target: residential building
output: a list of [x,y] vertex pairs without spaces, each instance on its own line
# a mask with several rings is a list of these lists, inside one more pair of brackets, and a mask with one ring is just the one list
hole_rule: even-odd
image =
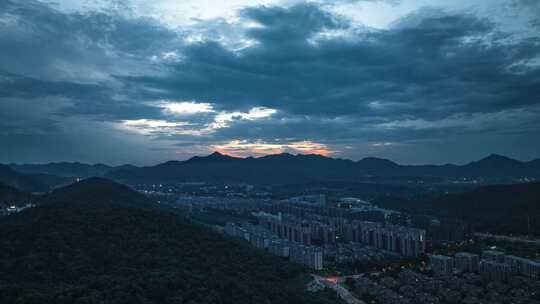
[[323,270],[323,253],[321,248],[317,246],[313,246],[298,244],[291,244],[289,253],[290,261],[294,263],[302,264],[308,268],[315,270]]
[[464,252],[460,252],[456,253],[454,258],[455,266],[456,269],[462,272],[477,272],[480,259],[479,255],[477,254],[470,253]]
[[497,262],[493,260],[482,260],[479,264],[479,273],[485,280],[490,281],[506,281],[512,273],[512,270],[510,265],[503,263]]
[[385,223],[369,222],[360,222],[358,226],[360,230],[360,237],[361,243],[380,249],[396,253],[403,256],[410,257],[417,257],[425,252],[425,246],[426,242],[425,237],[425,230],[394,225]]
[[482,252],[482,259],[485,260],[494,261],[500,263],[504,263],[505,261],[505,253],[501,251],[490,250],[486,250]]
[[432,255],[430,256],[429,257],[430,261],[429,265],[432,270],[436,273],[452,273],[454,268],[454,259],[451,257],[443,255]]

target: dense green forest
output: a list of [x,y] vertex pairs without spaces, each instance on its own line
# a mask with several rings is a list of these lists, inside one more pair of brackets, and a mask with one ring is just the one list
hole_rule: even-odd
[[310,295],[303,291],[307,276],[301,267],[252,248],[240,241],[228,238],[184,219],[162,208],[126,187],[101,179],[90,179],[56,191],[44,199],[43,205],[0,219],[0,303],[127,303],[333,303],[338,301],[329,292],[324,295]]

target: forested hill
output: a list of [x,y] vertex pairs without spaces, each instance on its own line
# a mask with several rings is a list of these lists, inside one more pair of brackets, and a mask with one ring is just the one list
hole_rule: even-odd
[[300,267],[252,248],[240,241],[232,240],[201,226],[191,223],[172,213],[159,209],[145,208],[150,201],[126,187],[101,179],[92,179],[56,191],[37,207],[0,219],[0,303],[53,303],[57,304],[90,303],[161,303],[332,303],[336,300],[309,295],[303,292],[304,275]]
[[156,202],[137,192],[125,185],[119,184],[107,179],[97,177],[93,177],[75,183],[68,186],[56,189],[43,197],[39,202],[43,204],[49,204],[53,203],[58,204],[69,204],[81,207],[119,207],[126,207],[149,208],[156,207]]
[[0,183],[0,206],[2,203],[6,204],[10,204],[17,205],[20,203],[28,203],[32,200],[32,196],[31,194],[17,189],[4,184]]
[[401,202],[394,204],[386,204],[385,207],[396,208],[412,212],[464,220],[468,221],[478,229],[496,233],[512,233],[525,234],[530,233],[540,235],[540,182],[519,184],[483,186],[469,192],[442,197],[436,200],[413,202]]
[[41,176],[33,175],[35,176],[20,173],[14,170],[8,166],[0,164],[0,183],[15,188],[30,192],[34,191],[39,192],[48,190],[48,185],[42,180]]

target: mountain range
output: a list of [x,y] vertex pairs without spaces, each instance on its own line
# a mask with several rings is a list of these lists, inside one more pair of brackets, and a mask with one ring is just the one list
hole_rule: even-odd
[[71,182],[75,178],[104,177],[130,184],[137,183],[177,182],[192,181],[225,182],[244,182],[256,184],[288,184],[324,181],[357,181],[384,182],[400,180],[420,179],[426,181],[450,181],[475,179],[487,183],[497,183],[518,182],[540,178],[540,159],[525,162],[494,154],[477,161],[462,165],[447,164],[443,165],[400,165],[390,160],[373,157],[364,158],[358,161],[327,157],[312,154],[306,155],[301,154],[295,155],[286,153],[257,157],[238,158],[215,152],[207,156],[197,156],[184,161],[169,161],[153,166],[137,167],[132,165],[112,166],[101,164],[93,165],[75,162],[62,162],[43,164],[22,164],[0,165],[0,182],[28,191],[44,191]]
[[494,154],[480,160],[464,165],[400,165],[389,160],[371,157],[356,161],[326,157],[318,155],[294,155],[285,153],[254,158],[237,158],[215,152],[207,157],[194,157],[185,161],[170,161],[154,166],[122,168],[109,171],[105,176],[128,183],[145,182],[192,181],[217,181],[263,183],[293,183],[310,181],[333,180],[365,180],[418,178],[438,180],[464,178],[497,181],[510,181],[522,178],[540,179],[540,160],[523,162]]
[[0,183],[12,187],[29,192],[47,192],[53,187],[63,184],[69,183],[71,179],[46,173],[40,173],[26,174],[18,171],[9,166],[0,164]]
[[110,166],[103,164],[95,164],[91,165],[78,162],[51,162],[53,163],[41,164],[9,164],[10,167],[19,172],[27,174],[49,174],[64,177],[78,177],[82,178],[89,177],[99,177],[104,175],[110,171],[118,169],[126,169],[134,166],[129,165],[117,166]]

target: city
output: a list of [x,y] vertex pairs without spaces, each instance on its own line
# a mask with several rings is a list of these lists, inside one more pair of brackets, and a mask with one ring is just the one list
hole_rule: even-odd
[[[535,303],[540,285],[540,247],[536,247],[535,256],[531,259],[516,256],[493,250],[488,244],[471,249],[475,252],[458,251],[450,255],[440,254],[439,244],[456,245],[472,242],[473,232],[454,233],[452,239],[441,238],[440,226],[422,226],[419,222],[413,223],[413,217],[396,211],[380,208],[360,199],[348,197],[341,198],[334,202],[328,202],[324,194],[293,197],[279,201],[264,200],[242,204],[234,204],[235,200],[229,198],[202,201],[197,204],[179,197],[175,206],[182,209],[195,218],[202,219],[205,213],[220,212],[236,214],[238,220],[226,222],[224,226],[214,224],[213,228],[229,236],[242,239],[255,247],[302,265],[320,277],[307,287],[311,290],[319,290],[341,284],[358,298],[349,298],[350,303],[360,300],[373,303]],[[507,295],[507,291],[518,286],[520,288]],[[327,281],[337,277],[340,283]]]

